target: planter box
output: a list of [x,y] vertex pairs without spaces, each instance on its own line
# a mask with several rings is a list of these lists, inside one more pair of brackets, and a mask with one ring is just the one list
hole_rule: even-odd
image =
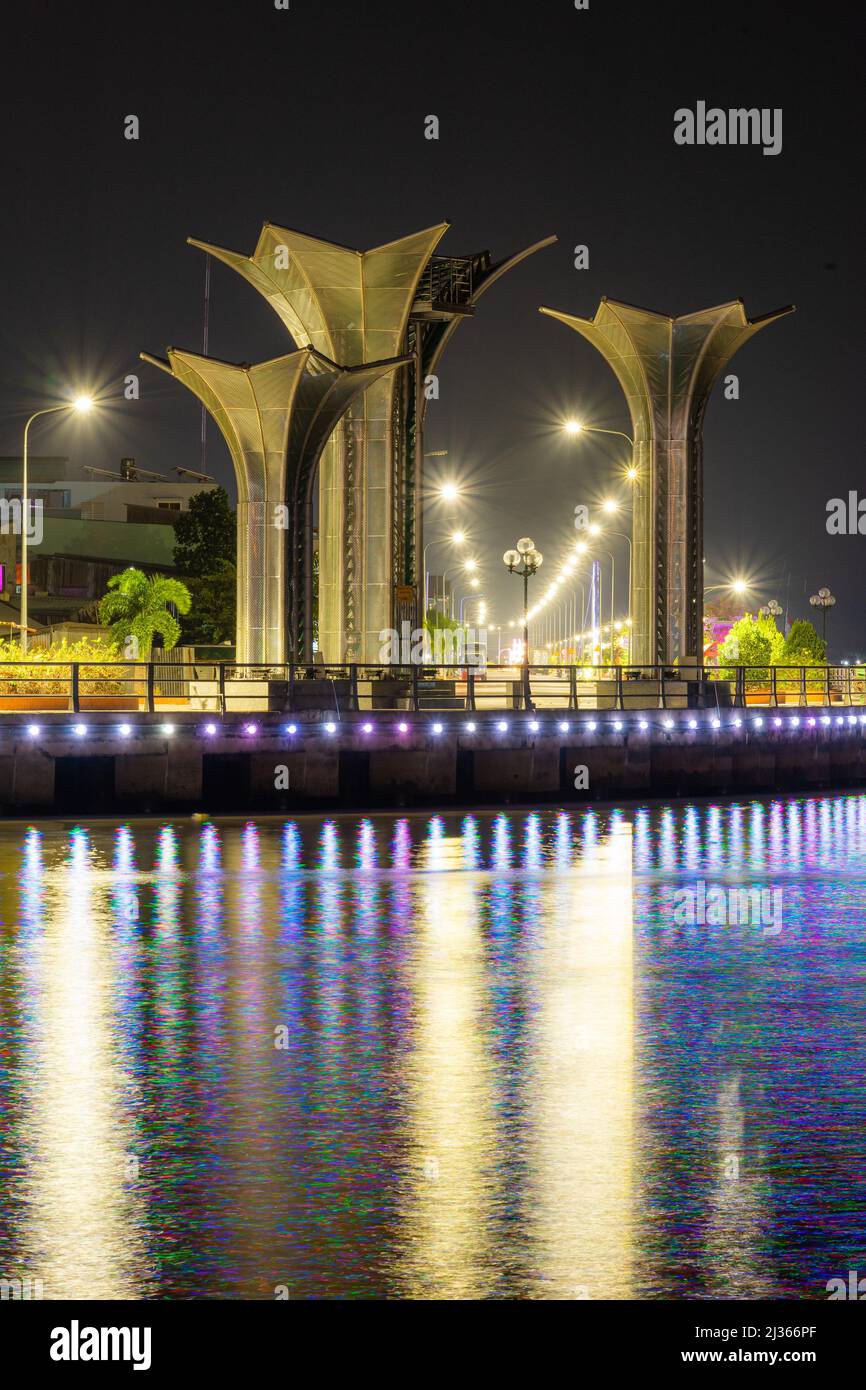
[[68,695],[34,695],[30,696],[18,695],[0,695],[0,710],[41,712],[54,711],[67,711],[70,706],[70,700]]
[[80,700],[81,711],[137,711],[139,707],[138,698],[132,695],[81,695]]

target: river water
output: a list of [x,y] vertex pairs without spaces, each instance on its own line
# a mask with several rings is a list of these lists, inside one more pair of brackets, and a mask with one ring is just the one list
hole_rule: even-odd
[[591,810],[210,821],[5,824],[0,832],[0,1277],[48,1298],[247,1297],[826,1298],[826,1281],[866,1267],[866,796],[852,795]]

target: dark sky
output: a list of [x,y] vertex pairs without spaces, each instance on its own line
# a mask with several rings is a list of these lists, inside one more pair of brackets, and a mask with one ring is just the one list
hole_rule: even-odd
[[[95,382],[116,398],[94,421],[43,425],[33,449],[113,468],[125,453],[156,470],[198,465],[200,418],[192,398],[137,360],[138,351],[201,346],[204,256],[184,243],[188,234],[250,252],[265,219],[365,249],[445,219],[453,225],[440,250],[460,254],[488,247],[497,258],[553,232],[561,240],[500,282],[457,334],[441,366],[442,399],[430,408],[427,448],[450,450],[438,473],[465,479],[471,491],[463,512],[496,617],[505,621],[516,606],[500,553],[528,531],[552,562],[569,541],[571,508],[609,490],[618,453],[604,442],[566,443],[555,424],[570,412],[602,426],[629,428],[614,376],[586,342],[536,312],[540,303],[590,316],[603,294],[677,315],[741,296],[751,317],[793,301],[798,313],[761,333],[735,360],[742,398],[728,403],[717,386],[705,421],[707,582],[742,574],[759,577],[759,600],[789,597],[792,617],[809,608],[803,597],[827,583],[836,595],[833,655],[866,649],[861,557],[866,538],[826,535],[826,501],[866,485],[862,460],[863,362],[863,235],[862,81],[853,7],[757,0],[707,4],[686,0],[596,0],[582,13],[568,0],[399,3],[395,0],[294,0],[286,13],[264,0],[70,6],[39,0],[4,18],[2,154],[4,289],[0,337],[0,452],[17,455],[25,412],[73,387]],[[252,362],[290,347],[276,316],[231,271],[214,267],[210,352]],[[673,143],[675,109],[708,105],[783,108],[783,151],[773,158],[752,147],[682,148]],[[231,487],[228,454],[211,426],[208,467]],[[142,401],[120,402],[119,382],[128,371],[141,371]],[[140,141],[123,139],[124,116],[140,117]],[[574,270],[573,247],[589,245],[590,270]],[[424,140],[424,117],[440,117],[441,140]],[[431,512],[428,539],[445,514]]]

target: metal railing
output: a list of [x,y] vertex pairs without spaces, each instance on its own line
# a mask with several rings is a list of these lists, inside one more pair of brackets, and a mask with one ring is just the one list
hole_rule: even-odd
[[368,710],[485,711],[546,708],[614,710],[696,708],[710,709],[822,705],[866,705],[866,670],[848,666],[773,667],[577,666],[434,665],[330,664],[243,665],[231,662],[162,660],[145,662],[63,662],[25,661],[0,663],[0,715],[5,711],[96,710],[297,713],[318,711],[338,714]]

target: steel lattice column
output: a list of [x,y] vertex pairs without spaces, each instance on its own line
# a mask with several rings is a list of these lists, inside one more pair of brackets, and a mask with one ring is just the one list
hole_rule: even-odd
[[704,413],[715,380],[739,348],[760,329],[792,311],[792,305],[749,321],[741,300],[675,318],[604,298],[591,321],[543,307],[541,312],[559,320],[589,340],[606,358],[624,390],[631,418],[637,476],[634,485],[632,527],[633,550],[631,608],[633,627],[633,658],[639,665],[701,659],[703,648],[703,512],[702,429]]

